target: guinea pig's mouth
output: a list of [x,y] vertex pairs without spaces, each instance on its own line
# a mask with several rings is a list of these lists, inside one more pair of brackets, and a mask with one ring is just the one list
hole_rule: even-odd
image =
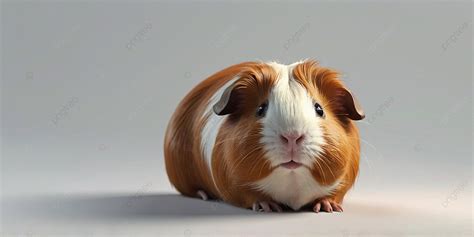
[[280,164],[280,166],[281,166],[288,169],[295,169],[301,167],[303,164],[296,162],[292,160],[291,161]]

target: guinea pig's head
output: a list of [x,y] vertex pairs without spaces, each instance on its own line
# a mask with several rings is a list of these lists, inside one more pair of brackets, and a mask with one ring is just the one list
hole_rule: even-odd
[[358,145],[358,135],[352,121],[364,118],[364,114],[353,95],[338,79],[339,75],[336,71],[319,66],[315,61],[304,61],[287,66],[275,63],[261,63],[247,64],[242,67],[232,84],[227,87],[219,101],[213,107],[216,114],[229,116],[221,128],[216,143],[230,160],[226,165],[230,172],[234,172],[236,178],[243,182],[252,182],[261,179],[277,169],[284,172],[299,172],[304,169],[311,172],[320,183],[331,184],[341,176],[348,159],[347,155],[354,151]]

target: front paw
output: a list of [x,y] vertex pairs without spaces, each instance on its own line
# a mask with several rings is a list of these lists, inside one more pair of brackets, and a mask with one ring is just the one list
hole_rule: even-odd
[[278,212],[282,212],[282,209],[279,204],[276,203],[271,201],[267,202],[268,201],[257,201],[252,205],[252,209],[253,211],[264,212],[274,212],[274,211]]
[[198,190],[196,193],[196,195],[200,198],[205,201],[209,200],[209,196],[208,195],[205,191],[201,190]]
[[323,211],[331,213],[334,211],[337,212],[343,212],[343,210],[342,206],[333,200],[329,198],[321,198],[316,201],[314,206],[313,209],[314,212],[318,213],[321,211]]

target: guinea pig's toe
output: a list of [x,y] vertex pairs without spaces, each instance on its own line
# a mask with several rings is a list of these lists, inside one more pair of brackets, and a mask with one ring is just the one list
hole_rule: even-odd
[[252,209],[253,211],[264,212],[282,212],[282,208],[276,203],[275,202],[257,201],[252,205]]
[[278,212],[282,212],[283,210],[277,203],[271,202],[270,203],[270,207],[271,205],[272,209]]
[[332,202],[331,205],[334,211],[339,212],[343,212],[343,209],[341,205],[335,202]]
[[203,200],[206,201],[209,199],[208,195],[202,190],[198,190],[196,194]]
[[313,211],[317,213],[321,212],[319,211],[324,211],[330,213],[334,212],[332,211],[339,212],[343,212],[343,209],[341,205],[334,201],[326,198],[324,198],[317,201],[316,202],[314,208],[313,206]]

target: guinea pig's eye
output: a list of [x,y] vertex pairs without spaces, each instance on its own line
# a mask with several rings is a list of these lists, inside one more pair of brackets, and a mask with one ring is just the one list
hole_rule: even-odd
[[317,114],[321,117],[324,115],[324,112],[321,106],[317,103],[315,103],[315,110]]
[[256,116],[259,117],[264,117],[266,113],[268,106],[268,104],[266,103],[262,103],[264,104],[261,104],[258,108],[256,112]]

